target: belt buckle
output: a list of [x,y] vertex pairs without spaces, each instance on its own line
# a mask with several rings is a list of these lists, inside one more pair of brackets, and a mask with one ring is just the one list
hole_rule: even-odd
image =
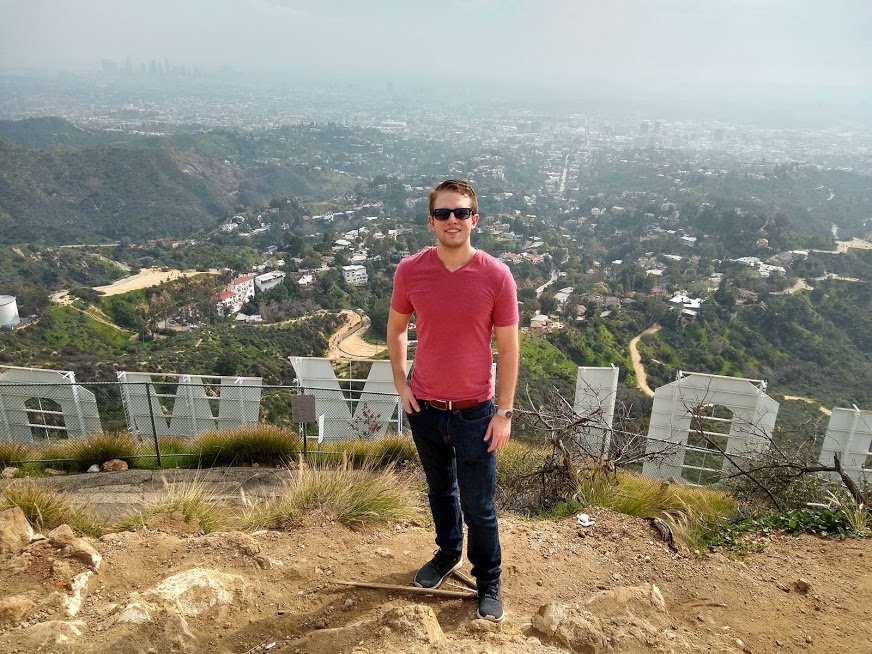
[[453,409],[453,404],[451,401],[439,400],[430,400],[430,405],[438,410],[449,411]]

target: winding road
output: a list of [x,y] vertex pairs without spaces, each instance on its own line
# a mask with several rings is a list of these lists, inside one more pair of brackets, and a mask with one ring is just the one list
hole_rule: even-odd
[[328,344],[327,359],[345,359],[370,358],[384,352],[387,347],[370,343],[363,339],[362,335],[370,325],[370,317],[348,310],[343,310],[342,313],[346,320],[346,324],[338,330],[329,340]]

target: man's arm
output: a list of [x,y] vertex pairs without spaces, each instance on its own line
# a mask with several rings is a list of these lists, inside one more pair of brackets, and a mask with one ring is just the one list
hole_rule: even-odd
[[393,374],[394,384],[402,404],[403,409],[406,413],[419,412],[420,408],[408,383],[406,365],[407,361],[408,327],[412,314],[402,314],[390,307],[387,325],[387,346]]
[[[495,327],[494,331],[498,355],[497,370],[497,408],[509,409],[513,407],[518,374],[519,360],[519,333],[518,324],[505,327]],[[501,449],[508,441],[511,435],[511,421],[495,414],[490,423],[484,439],[489,442],[488,452]]]

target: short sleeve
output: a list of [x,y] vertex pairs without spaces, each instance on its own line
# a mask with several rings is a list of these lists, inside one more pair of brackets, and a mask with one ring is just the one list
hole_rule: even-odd
[[411,303],[407,294],[405,284],[405,267],[402,261],[397,268],[394,279],[394,284],[390,304],[391,308],[402,314],[410,314],[414,312],[414,307]]
[[516,283],[507,265],[503,264],[499,267],[503,277],[503,283],[494,303],[493,321],[494,327],[505,327],[517,324],[519,320]]

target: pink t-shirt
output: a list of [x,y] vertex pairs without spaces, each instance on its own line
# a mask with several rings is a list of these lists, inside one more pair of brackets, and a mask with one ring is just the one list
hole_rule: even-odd
[[427,400],[488,400],[494,393],[491,341],[493,327],[513,326],[519,321],[516,285],[508,266],[478,249],[468,263],[454,272],[447,270],[439,258],[435,246],[401,260],[395,275],[391,307],[401,314],[415,313],[418,341],[410,386],[417,398]]

